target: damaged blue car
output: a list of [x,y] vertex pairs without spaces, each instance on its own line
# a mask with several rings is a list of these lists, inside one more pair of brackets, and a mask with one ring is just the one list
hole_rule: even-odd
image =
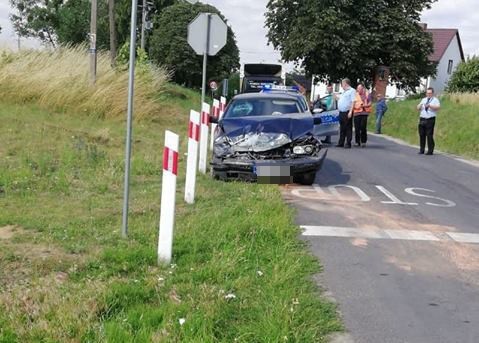
[[319,138],[315,134],[315,125],[320,125],[321,117],[314,118],[309,109],[304,107],[297,95],[285,93],[274,92],[270,93],[255,93],[238,95],[231,100],[222,118],[211,118],[212,121],[218,123],[214,138],[213,157],[211,163],[213,178],[223,180],[234,180],[257,181],[261,183],[285,184],[294,183],[309,185],[314,183],[317,172],[321,167],[328,151],[323,147]]

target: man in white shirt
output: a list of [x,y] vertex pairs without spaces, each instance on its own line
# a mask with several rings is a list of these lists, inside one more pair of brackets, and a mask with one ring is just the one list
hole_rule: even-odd
[[353,107],[356,95],[356,90],[351,87],[351,81],[347,78],[342,80],[342,87],[344,91],[338,98],[338,104],[340,127],[340,135],[338,144],[336,146],[351,149],[352,133],[352,115]]
[[434,96],[434,88],[428,88],[426,92],[426,98],[422,99],[417,108],[420,113],[420,117],[419,121],[418,128],[420,139],[420,149],[419,154],[425,154],[426,139],[427,140],[428,150],[426,155],[433,155],[435,144],[433,136],[434,132],[436,115],[440,109],[440,103],[439,99]]

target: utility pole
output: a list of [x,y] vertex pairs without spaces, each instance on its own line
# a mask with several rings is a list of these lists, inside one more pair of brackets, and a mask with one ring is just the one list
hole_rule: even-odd
[[90,74],[91,84],[94,85],[96,81],[97,59],[96,43],[97,29],[97,0],[91,0],[91,17],[90,40]]
[[111,65],[114,66],[115,64],[117,52],[117,35],[116,31],[115,12],[115,0],[108,0],[109,8],[109,20],[110,42],[110,51]]
[[143,0],[142,11],[142,17],[141,36],[141,41],[140,48],[143,50],[145,50],[145,35],[146,25],[147,7],[147,0]]

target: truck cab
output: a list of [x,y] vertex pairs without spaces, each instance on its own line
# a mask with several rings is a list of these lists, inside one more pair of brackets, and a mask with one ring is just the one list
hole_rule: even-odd
[[283,74],[282,65],[278,64],[244,64],[241,71],[241,83],[240,87],[241,89],[241,93],[251,93],[260,92],[265,85],[283,85],[284,81],[282,75]]

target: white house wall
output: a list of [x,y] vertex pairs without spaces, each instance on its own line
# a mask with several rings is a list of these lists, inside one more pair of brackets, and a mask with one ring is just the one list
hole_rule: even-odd
[[[462,61],[460,51],[459,43],[456,35],[446,50],[438,65],[436,78],[431,78],[430,87],[434,88],[437,94],[443,93],[452,74],[460,62]],[[448,74],[448,68],[449,60],[453,60],[453,66],[451,74]]]

